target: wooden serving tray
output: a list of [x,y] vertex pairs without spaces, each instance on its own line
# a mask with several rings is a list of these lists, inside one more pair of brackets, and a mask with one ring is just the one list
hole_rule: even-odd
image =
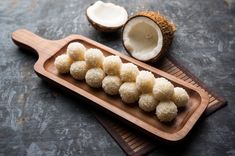
[[[80,35],[71,35],[61,40],[52,41],[44,39],[24,29],[20,29],[12,33],[12,39],[14,43],[20,47],[36,52],[39,57],[34,66],[35,72],[43,79],[77,95],[80,95],[100,108],[102,108],[116,117],[120,118],[125,122],[151,136],[169,141],[178,141],[184,138],[192,128],[193,126],[205,110],[209,101],[209,96],[204,90],[197,88],[189,83],[183,81],[165,72],[150,66],[142,62],[136,60],[101,44]],[[131,62],[137,65],[140,70],[147,70],[152,72],[157,77],[165,77],[176,86],[185,88],[191,98],[185,109],[179,111],[177,118],[170,124],[166,124],[159,122],[154,113],[145,113],[138,108],[138,106],[129,106],[123,103],[119,96],[110,96],[104,93],[103,89],[95,89],[91,88],[83,81],[76,81],[69,75],[60,75],[55,68],[54,61],[57,56],[65,53],[68,43],[78,41],[88,48],[99,48],[103,52],[105,56],[112,55],[119,55],[123,62]]]

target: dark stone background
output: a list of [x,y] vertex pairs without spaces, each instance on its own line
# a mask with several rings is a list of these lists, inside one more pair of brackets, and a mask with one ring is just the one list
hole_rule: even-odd
[[[0,155],[90,155],[124,155],[122,150],[96,120],[93,115],[91,109],[87,103],[82,102],[61,93],[62,92],[51,87],[40,79],[36,75],[33,71],[33,65],[37,58],[21,51],[11,42],[11,33],[18,28],[26,28],[45,38],[52,39],[58,39],[63,38],[71,34],[81,34],[108,46],[120,51],[124,51],[121,41],[121,37],[120,33],[113,35],[107,35],[101,34],[94,30],[88,23],[85,17],[85,9],[94,1],[64,0],[0,0],[0,7],[0,119]],[[177,30],[174,41],[169,53],[184,64],[188,69],[203,81],[206,85],[215,90],[229,102],[229,105],[207,118],[200,121],[191,134],[187,142],[178,146],[165,146],[154,151],[151,155],[203,155],[207,156],[214,155],[235,155],[235,98],[234,94],[235,90],[235,15],[234,8],[229,6],[222,0],[179,0],[175,1],[165,0],[131,0],[127,1],[123,0],[110,0],[110,1],[123,6],[127,9],[130,14],[134,13],[141,10],[153,10],[158,11],[172,19],[177,26]]]

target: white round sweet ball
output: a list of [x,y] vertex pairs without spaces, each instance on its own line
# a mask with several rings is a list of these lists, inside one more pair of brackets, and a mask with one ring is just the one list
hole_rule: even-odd
[[155,77],[154,76],[151,72],[142,70],[142,72],[141,70],[136,78],[136,83],[139,90],[143,93],[148,93],[152,92],[153,86],[155,81]]
[[85,60],[88,67],[89,68],[97,68],[95,67],[103,68],[103,62],[104,56],[102,52],[98,49],[90,48],[92,49],[88,49],[85,53]]
[[84,60],[84,56],[86,49],[84,45],[78,42],[73,42],[69,44],[67,48],[67,53],[69,56],[71,58],[75,61],[79,61]]
[[107,94],[112,95],[117,95],[119,93],[119,89],[122,83],[121,82],[120,78],[117,76],[107,76],[103,79],[102,83],[102,87]]
[[147,93],[149,94],[142,94],[139,99],[139,107],[143,110],[147,112],[150,112],[155,110],[158,103],[158,102],[151,93]]
[[87,70],[86,62],[84,61],[77,61],[73,63],[72,64],[70,68],[70,73],[73,78],[77,80],[81,80],[85,79],[85,76],[88,69]]
[[138,90],[135,82],[126,82],[122,84],[119,89],[119,93],[122,100],[124,102],[128,104],[133,103],[137,101],[138,101],[139,97],[139,92]]
[[171,101],[162,101],[157,105],[156,110],[156,114],[158,118],[161,122],[169,122],[175,119],[177,115],[178,109],[177,111],[177,106]]
[[137,66],[131,63],[124,63],[126,64],[122,64],[121,70],[120,73],[120,77],[123,82],[135,82],[136,80],[137,75],[139,74],[139,70]]
[[184,89],[180,87],[175,87],[174,89],[174,93],[172,97],[172,101],[176,104],[177,107],[183,107],[187,105],[185,104],[187,104],[189,100],[189,96],[185,89]]
[[61,55],[56,57],[55,62],[54,60],[54,64],[59,73],[63,74],[68,73],[69,73],[71,64],[73,63],[73,61],[68,55],[64,54]]
[[105,76],[105,74],[101,68],[91,68],[93,69],[89,69],[86,74],[85,77],[86,82],[89,86],[94,88],[98,88],[102,86],[102,82]]
[[153,89],[153,94],[156,99],[160,101],[163,100],[170,100],[172,98],[174,91],[174,87],[172,83],[166,79],[164,78],[157,78],[156,77],[155,82]]
[[110,55],[112,56],[108,56],[104,58],[103,67],[105,73],[109,75],[119,75],[120,73],[120,69],[122,65],[122,62],[119,56]]

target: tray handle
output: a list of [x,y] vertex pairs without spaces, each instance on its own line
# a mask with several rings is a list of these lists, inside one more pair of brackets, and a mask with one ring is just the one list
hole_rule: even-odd
[[21,48],[26,49],[34,53],[38,54],[39,57],[43,55],[47,55],[51,56],[62,48],[66,43],[66,41],[62,39],[63,40],[53,40],[55,41],[45,39],[40,37],[37,35],[25,29],[18,29],[12,33],[12,40],[15,44]]

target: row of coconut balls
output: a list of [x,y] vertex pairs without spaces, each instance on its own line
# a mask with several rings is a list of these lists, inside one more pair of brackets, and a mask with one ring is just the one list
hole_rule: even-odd
[[77,80],[85,80],[87,84],[91,87],[96,88],[102,87],[105,92],[110,95],[115,95],[119,94],[123,102],[127,104],[138,102],[140,109],[146,112],[151,112],[156,110],[156,114],[159,120],[163,122],[171,121],[176,118],[178,110],[177,107],[184,107],[188,103],[189,97],[185,89],[178,87],[174,87],[172,83],[163,77],[155,78],[151,72],[143,70],[140,72],[137,66],[131,63],[123,63],[119,56],[112,55],[105,57],[102,52],[98,49],[94,49],[92,48],[88,49],[82,44],[78,42],[73,42],[68,45],[66,54],[62,54],[56,58],[54,64],[59,73],[65,74],[66,73],[70,73],[73,78]]

